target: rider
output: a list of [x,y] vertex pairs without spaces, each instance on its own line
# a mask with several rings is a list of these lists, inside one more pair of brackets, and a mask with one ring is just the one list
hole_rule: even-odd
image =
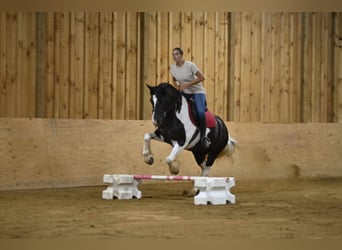
[[205,114],[206,104],[206,92],[204,87],[202,83],[205,79],[202,73],[199,69],[194,63],[190,61],[184,60],[183,55],[183,50],[180,48],[174,48],[172,51],[173,61],[174,59],[175,63],[171,65],[171,72],[173,79],[173,84],[185,97],[189,97],[194,99],[197,111],[202,146],[206,148],[210,146],[211,141],[206,135],[206,118]]

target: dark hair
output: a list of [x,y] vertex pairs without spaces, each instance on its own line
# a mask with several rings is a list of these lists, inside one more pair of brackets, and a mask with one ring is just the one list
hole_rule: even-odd
[[182,56],[183,54],[183,50],[181,48],[177,47],[178,48],[175,48],[171,51],[173,51],[177,50]]

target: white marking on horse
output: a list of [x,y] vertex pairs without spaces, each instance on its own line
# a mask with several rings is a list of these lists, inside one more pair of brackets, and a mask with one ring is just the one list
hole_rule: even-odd
[[191,144],[189,144],[192,137],[196,131],[197,128],[193,124],[189,116],[189,109],[187,101],[183,95],[182,97],[182,104],[181,111],[176,113],[177,118],[183,123],[185,131],[186,136],[185,145],[186,145],[185,149],[189,149],[196,145],[198,142],[200,138],[199,139],[199,135],[193,140]]
[[154,119],[155,115],[155,111],[154,111],[156,107],[157,102],[158,100],[156,95],[153,95],[152,98],[153,106],[152,119],[152,123],[155,125],[157,125],[157,121]]

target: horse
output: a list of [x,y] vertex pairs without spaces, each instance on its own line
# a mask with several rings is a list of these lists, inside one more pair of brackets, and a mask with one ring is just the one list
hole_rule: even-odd
[[[152,165],[154,160],[150,145],[152,139],[170,144],[172,146],[172,150],[165,160],[168,165],[170,173],[175,175],[179,174],[180,164],[176,158],[184,149],[192,152],[197,164],[201,169],[201,176],[207,177],[211,168],[217,158],[226,155],[230,156],[234,151],[237,142],[231,137],[225,124],[221,118],[206,110],[207,125],[206,134],[211,140],[210,148],[204,148],[201,143],[199,129],[193,120],[195,109],[192,105],[191,100],[187,99],[184,95],[169,83],[161,83],[156,86],[145,85],[150,89],[150,101],[152,105],[152,122],[157,129],[153,132],[144,134],[144,139],[143,154],[145,163]],[[208,126],[208,121],[211,122]]]

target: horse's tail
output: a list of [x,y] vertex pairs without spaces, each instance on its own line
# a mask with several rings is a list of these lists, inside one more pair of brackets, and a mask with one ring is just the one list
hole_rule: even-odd
[[237,146],[237,141],[234,139],[229,135],[228,134],[228,139],[227,143],[225,147],[220,154],[219,157],[226,155],[226,156],[230,156],[232,155],[234,151],[236,146]]
[[229,156],[233,154],[234,150],[237,145],[237,141],[234,139],[229,135],[228,137],[228,141],[226,147],[228,151],[227,154]]

